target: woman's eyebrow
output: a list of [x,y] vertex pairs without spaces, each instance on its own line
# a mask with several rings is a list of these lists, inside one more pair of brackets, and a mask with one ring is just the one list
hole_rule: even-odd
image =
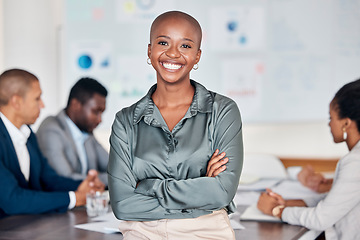
[[[170,39],[170,37],[165,35],[160,35],[156,37],[156,39],[161,38],[165,38]],[[194,42],[192,39],[188,38],[183,38],[183,40],[187,41]]]
[[194,42],[192,39],[187,38],[183,38],[184,40]]
[[165,38],[169,39],[171,38],[165,35],[160,35],[155,38]]

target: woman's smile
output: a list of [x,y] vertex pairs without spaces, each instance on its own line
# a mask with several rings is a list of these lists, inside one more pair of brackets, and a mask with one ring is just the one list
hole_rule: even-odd
[[183,67],[185,65],[172,63],[166,62],[161,62],[161,64],[165,69],[172,70],[177,70]]

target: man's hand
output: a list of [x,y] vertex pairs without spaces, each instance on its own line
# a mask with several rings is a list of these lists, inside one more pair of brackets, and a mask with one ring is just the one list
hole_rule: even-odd
[[98,191],[103,192],[105,189],[105,184],[100,180],[98,176],[98,172],[96,170],[92,169],[90,170],[89,170],[87,178],[89,180],[89,184],[93,189],[95,192]]
[[97,171],[92,169],[93,170],[89,170],[87,177],[84,179],[75,192],[76,198],[76,206],[81,206],[86,204],[86,194],[92,192],[90,193],[95,193],[96,191],[100,191],[100,192],[104,191],[105,187],[105,186],[100,180],[98,177],[98,173]]
[[227,154],[224,152],[223,151],[220,155],[218,149],[216,149],[208,163],[206,176],[209,177],[214,177],[218,175],[218,174],[222,172],[226,169],[226,165],[224,165],[228,162],[228,158],[224,156]]

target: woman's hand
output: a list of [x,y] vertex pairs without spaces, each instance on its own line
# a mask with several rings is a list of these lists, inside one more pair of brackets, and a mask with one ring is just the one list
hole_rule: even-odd
[[265,193],[264,191],[260,196],[257,204],[257,208],[262,212],[265,214],[270,215],[272,216],[272,212],[273,208],[279,205],[285,205],[285,201],[282,197],[282,196],[273,192],[269,189],[267,189]]
[[228,162],[228,158],[224,156],[227,154],[224,152],[223,152],[219,154],[219,150],[217,149],[216,149],[208,163],[206,176],[209,177],[214,177],[218,175],[218,174],[222,172],[226,169],[226,165],[224,165]]
[[313,168],[309,165],[308,165],[302,169],[297,176],[299,181],[305,186],[315,191],[320,193],[327,192],[329,191],[332,185],[332,180],[330,179],[326,179],[322,174],[318,173],[315,172]]
[[276,201],[277,201],[278,205],[285,205],[285,201],[282,196],[272,191],[271,189],[267,188],[266,189],[266,193],[270,195],[269,196],[273,197]]

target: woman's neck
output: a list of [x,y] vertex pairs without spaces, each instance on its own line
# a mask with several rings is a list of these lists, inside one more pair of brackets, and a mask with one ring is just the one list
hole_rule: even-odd
[[348,148],[350,152],[360,140],[360,133],[357,131],[351,131],[353,132],[348,132],[348,137],[346,141],[346,143],[348,147]]
[[194,94],[195,90],[194,86],[191,85],[190,81],[186,81],[188,82],[170,83],[158,82],[157,87],[157,88],[154,93],[153,92],[152,98],[155,104],[159,107],[175,107],[179,105],[190,104],[192,101]]

